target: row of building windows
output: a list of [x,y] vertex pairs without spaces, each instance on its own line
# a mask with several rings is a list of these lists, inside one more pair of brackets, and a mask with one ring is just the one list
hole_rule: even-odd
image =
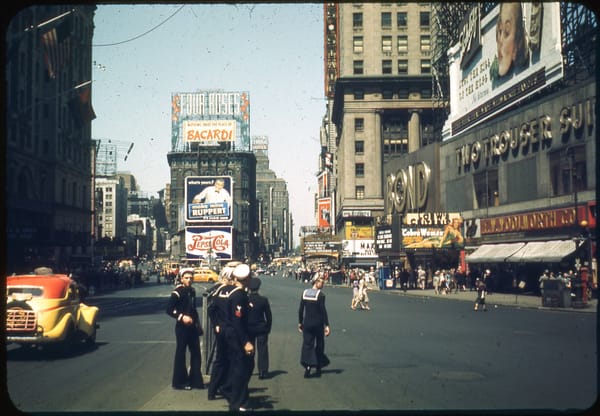
[[[399,55],[403,56],[407,56],[409,51],[408,50],[409,40],[407,35],[399,35],[396,37],[397,41],[396,49]],[[381,36],[381,49],[384,54],[391,54],[393,50],[393,36],[389,35]],[[429,54],[431,51],[431,38],[429,34],[420,35],[420,49],[422,54]],[[354,54],[362,54],[364,50],[364,36],[353,36],[353,50]]]
[[[396,69],[397,67],[397,75],[408,75],[408,59],[398,59]],[[389,59],[385,59],[387,60],[382,60],[381,73],[384,74],[393,74],[393,60]],[[353,75],[364,75],[364,60],[353,60]],[[420,64],[420,74],[431,74],[431,59],[421,59]]]
[[[399,29],[405,29],[409,26],[408,13],[404,11],[396,13],[396,27]],[[381,29],[391,29],[393,25],[393,18],[392,12],[381,12]],[[425,28],[429,31],[430,21],[430,11],[421,11],[419,14],[419,23],[420,27]],[[353,12],[353,29],[358,30],[363,29],[363,12]]]
[[[432,99],[432,90],[428,88],[423,89],[419,91],[410,91],[406,88],[395,90],[388,88],[386,88],[381,91],[381,95],[383,99],[409,99],[409,95],[411,99]],[[355,100],[364,100],[364,90],[359,88],[353,89],[353,96]],[[416,93],[419,96],[415,96]],[[356,125],[355,128],[356,131]]]

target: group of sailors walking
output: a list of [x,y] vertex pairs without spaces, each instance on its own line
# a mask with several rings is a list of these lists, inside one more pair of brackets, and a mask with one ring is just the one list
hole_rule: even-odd
[[[216,353],[211,365],[207,394],[208,401],[221,397],[227,400],[230,411],[247,411],[249,397],[248,386],[256,364],[259,379],[268,378],[269,359],[268,348],[268,338],[272,324],[272,315],[268,299],[259,293],[261,280],[252,276],[249,265],[239,262],[229,262],[221,269],[219,282],[208,290],[207,307],[210,329],[214,335]],[[205,388],[200,368],[201,358],[199,337],[204,334],[196,308],[196,292],[192,285],[193,268],[180,270],[179,279],[169,299],[166,312],[176,320],[175,328],[176,344],[172,382],[173,389],[189,390]],[[325,278],[317,272],[311,280],[312,286],[302,292],[298,314],[298,329],[303,338],[299,360],[304,370],[304,377],[320,377],[322,368],[330,363],[324,351],[324,338],[330,334],[330,330],[323,289]],[[186,350],[190,351],[190,366],[186,366]]]

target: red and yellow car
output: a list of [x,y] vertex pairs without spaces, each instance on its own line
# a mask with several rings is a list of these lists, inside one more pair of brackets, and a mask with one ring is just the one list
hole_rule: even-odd
[[71,347],[80,343],[95,345],[99,307],[89,306],[82,302],[84,295],[82,287],[74,280],[63,274],[55,274],[50,271],[43,274],[34,274],[8,276],[6,280],[6,342],[33,346],[56,345]]

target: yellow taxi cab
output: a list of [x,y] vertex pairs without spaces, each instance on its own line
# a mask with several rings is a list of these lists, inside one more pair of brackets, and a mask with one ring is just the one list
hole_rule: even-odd
[[213,283],[218,281],[219,277],[217,273],[211,269],[207,268],[195,268],[194,271],[193,282],[206,282]]

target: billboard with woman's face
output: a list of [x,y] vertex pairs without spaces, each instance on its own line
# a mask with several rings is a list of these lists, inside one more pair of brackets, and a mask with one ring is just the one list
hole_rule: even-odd
[[532,2],[499,3],[490,13],[481,18],[479,5],[475,6],[463,24],[459,43],[449,51],[450,69],[451,111],[446,128],[450,127],[448,138],[485,120],[539,90],[561,79],[563,75],[561,48],[560,3]]

